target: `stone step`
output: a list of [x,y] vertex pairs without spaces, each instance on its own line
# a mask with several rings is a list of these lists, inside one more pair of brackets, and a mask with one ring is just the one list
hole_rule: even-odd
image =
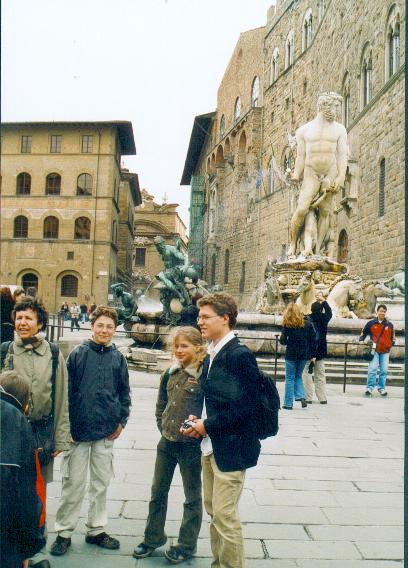
[[[353,362],[353,364],[347,362],[346,376],[347,384],[366,384],[368,362]],[[326,365],[326,382],[336,384],[344,382],[344,370],[342,361],[330,361],[325,361]],[[387,384],[392,385],[403,386],[404,382],[404,365],[400,364],[391,364],[388,369],[388,373]],[[275,364],[273,359],[257,358],[258,366],[265,372],[273,376],[275,371]],[[276,381],[283,381],[285,377],[284,366],[284,360],[280,359],[277,362],[277,366]]]

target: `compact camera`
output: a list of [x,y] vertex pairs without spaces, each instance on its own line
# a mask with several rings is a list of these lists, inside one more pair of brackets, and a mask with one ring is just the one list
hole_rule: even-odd
[[184,421],[181,427],[182,429],[186,430],[192,427],[193,427],[193,421],[189,420],[185,420],[187,421]]

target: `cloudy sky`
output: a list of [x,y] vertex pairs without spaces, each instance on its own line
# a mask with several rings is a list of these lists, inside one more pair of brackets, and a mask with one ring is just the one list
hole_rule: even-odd
[[126,167],[138,173],[140,182],[160,203],[166,191],[170,202],[179,203],[181,217],[188,222],[189,188],[179,186],[194,116],[215,110],[217,89],[241,31],[265,25],[267,10],[274,0],[2,0],[2,121],[105,120],[132,120],[138,156],[124,159]]

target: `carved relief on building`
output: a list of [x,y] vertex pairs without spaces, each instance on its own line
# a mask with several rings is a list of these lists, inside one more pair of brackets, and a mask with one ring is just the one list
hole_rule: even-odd
[[153,244],[153,239],[143,236],[135,236],[134,240],[134,244],[137,246],[146,246],[152,244]]

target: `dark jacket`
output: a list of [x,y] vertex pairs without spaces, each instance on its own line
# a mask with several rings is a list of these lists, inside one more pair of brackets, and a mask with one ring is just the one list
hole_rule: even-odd
[[14,307],[14,302],[3,296],[0,299],[0,321],[1,325],[0,330],[0,342],[12,341],[14,337],[14,322],[11,315]]
[[118,351],[115,345],[103,346],[87,339],[70,353],[67,362],[67,366],[69,378],[68,390],[69,400],[69,411],[71,434],[74,440],[78,442],[103,439],[115,431],[120,422],[124,427],[128,418],[131,403],[130,396],[128,367],[123,354]]
[[238,339],[234,338],[225,345],[215,357],[208,374],[209,362],[209,355],[204,361],[202,377],[202,387],[205,399],[207,417],[204,421],[204,426],[211,439],[215,460],[219,469],[225,472],[242,470],[256,465],[260,451],[260,443],[255,433],[255,425],[257,401],[257,381],[260,377],[255,357],[248,348],[240,344]]
[[365,324],[358,341],[363,341],[369,335],[371,339],[376,345],[376,352],[381,353],[386,353],[390,352],[391,348],[395,343],[395,331],[393,323],[385,318],[381,323],[376,317]]
[[321,360],[327,356],[327,332],[328,324],[332,317],[332,311],[329,304],[325,301],[321,302],[322,303],[316,302],[312,305],[312,314],[309,316],[314,326],[317,333],[317,340],[316,349],[313,355],[317,360]]
[[170,441],[177,442],[199,444],[200,440],[184,436],[180,432],[181,423],[191,414],[198,417],[201,416],[203,401],[203,396],[200,385],[201,367],[197,368],[190,366],[184,369],[176,364],[163,373],[160,383],[156,407],[156,420],[158,428],[164,438]]
[[31,428],[16,399],[4,392],[0,392],[1,427],[0,432],[0,482],[1,486],[0,503],[1,516],[0,539],[0,565],[5,568],[20,567],[23,560],[29,558],[41,550],[46,542],[39,530],[39,524],[42,507],[36,491],[36,474],[34,444]]
[[293,328],[283,327],[280,338],[280,343],[286,346],[286,351],[285,358],[289,360],[307,360],[312,358],[316,350],[316,334],[313,326],[309,320],[305,319],[305,324],[303,328]]
[[199,314],[199,309],[196,305],[190,304],[182,309],[180,316],[180,320],[178,325],[183,326],[191,326],[198,329],[197,319]]

